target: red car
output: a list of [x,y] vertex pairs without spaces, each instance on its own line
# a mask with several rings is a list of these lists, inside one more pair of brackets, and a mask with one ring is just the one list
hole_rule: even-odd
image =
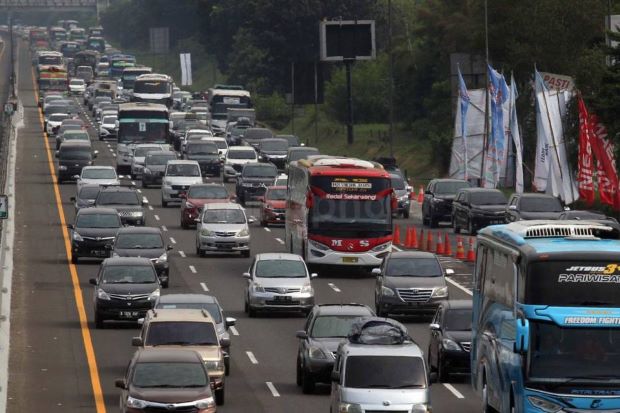
[[267,226],[270,224],[285,224],[285,213],[287,193],[287,187],[283,186],[273,186],[268,187],[263,197],[260,198],[261,205],[260,210],[260,218],[262,226]]
[[206,203],[229,202],[235,202],[235,196],[230,194],[223,184],[200,184],[190,186],[186,194],[180,195],[183,199],[181,206],[181,213],[180,217],[181,223],[181,227],[185,229],[195,226],[195,219],[199,217],[202,208]]

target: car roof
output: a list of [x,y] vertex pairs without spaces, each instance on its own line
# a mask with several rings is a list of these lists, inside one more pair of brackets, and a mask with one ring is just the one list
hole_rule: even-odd
[[421,251],[394,251],[389,254],[386,258],[433,258],[438,259],[434,253]]
[[295,261],[299,261],[303,262],[303,258],[297,254],[285,253],[260,253],[255,256],[256,261],[265,260],[282,260]]
[[161,295],[158,300],[158,303],[215,303],[219,305],[218,300],[214,296],[206,294],[192,293],[177,293],[175,294],[169,294]]
[[118,213],[115,209],[111,208],[96,207],[93,207],[89,208],[83,208],[78,211],[77,215],[86,215],[105,214],[109,214],[118,215]]
[[253,147],[249,146],[233,146],[229,148],[229,151],[250,151],[250,150],[255,152],[255,150]]
[[172,151],[149,151],[147,154],[147,156],[160,155],[172,155],[176,157],[176,152]]
[[202,309],[157,309],[149,311],[148,316],[149,322],[160,322],[179,321],[183,322],[187,321],[200,322],[209,322],[216,324],[210,314]]
[[105,259],[101,264],[107,266],[116,265],[143,265],[152,266],[150,259],[142,257],[113,257]]
[[205,204],[203,208],[204,209],[229,209],[234,210],[232,209],[244,210],[244,209],[240,204],[229,202],[225,203],[213,203]]
[[197,161],[189,160],[180,160],[176,159],[178,160],[172,160],[168,161],[168,165],[184,165],[182,164],[189,165],[198,165],[198,163]]
[[61,148],[66,147],[81,147],[90,149],[91,145],[90,141],[75,140],[72,140],[64,142],[61,144]]
[[88,165],[90,166],[85,166],[81,169],[83,170],[88,169],[88,170],[93,169],[100,169],[111,170],[115,170],[115,167],[111,166],[101,165]]
[[140,348],[136,354],[136,362],[141,363],[170,362],[193,363],[198,363],[202,364],[203,362],[202,358],[199,353],[193,350],[176,348]]
[[423,357],[423,353],[417,344],[409,342],[399,345],[374,345],[360,344],[346,343],[343,347],[347,356],[394,356]]
[[136,189],[130,187],[118,185],[111,185],[109,186],[102,186],[101,188],[101,192],[132,192],[137,193]]
[[154,234],[161,234],[162,230],[158,227],[138,226],[127,226],[129,227],[124,227],[120,228],[117,234],[126,233],[141,234],[145,233]]
[[373,311],[367,306],[363,304],[351,303],[346,304],[320,304],[315,307],[315,313],[322,316],[327,315],[342,315],[365,316],[373,315]]
[[469,187],[471,188],[463,188],[459,190],[459,192],[478,193],[502,193],[502,191],[498,189],[490,188],[473,188]]
[[436,178],[438,179],[433,179],[434,184],[435,183],[453,182],[457,182],[464,183],[462,182],[469,184],[467,181],[459,179],[443,178]]

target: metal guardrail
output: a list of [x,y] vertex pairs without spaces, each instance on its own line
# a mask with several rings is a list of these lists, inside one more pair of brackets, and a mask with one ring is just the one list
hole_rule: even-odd
[[96,8],[99,0],[0,0],[0,8],[8,7],[17,9],[34,8],[58,8],[56,9],[65,8]]

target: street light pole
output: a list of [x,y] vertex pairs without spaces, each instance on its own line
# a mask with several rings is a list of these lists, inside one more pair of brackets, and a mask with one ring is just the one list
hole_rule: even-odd
[[390,157],[394,156],[393,150],[394,120],[394,76],[393,71],[394,59],[392,45],[392,1],[388,0],[388,38],[389,60],[389,143]]

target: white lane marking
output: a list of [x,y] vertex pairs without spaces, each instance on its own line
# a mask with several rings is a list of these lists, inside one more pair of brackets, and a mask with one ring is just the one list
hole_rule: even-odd
[[336,292],[340,293],[341,291],[336,285],[332,283],[328,283],[329,286]]
[[160,219],[160,217],[156,214],[155,213],[154,217],[158,222]]
[[131,181],[131,185],[135,186],[136,185],[135,181]]
[[204,282],[201,282],[200,284],[203,290],[203,291],[208,292],[209,290],[207,286]]
[[114,157],[118,156],[114,153],[112,153],[112,156]]
[[192,265],[189,265],[189,268],[192,273],[196,274],[197,272],[196,268]]
[[252,364],[258,364],[258,362],[256,358],[252,352],[250,351],[246,351],[246,355],[247,355]]
[[111,148],[108,149],[110,150],[108,151],[113,152],[113,149]]
[[272,382],[266,382],[266,384],[273,396],[274,397],[280,397],[280,395],[276,388],[275,387]]
[[139,193],[142,193],[141,189],[137,189],[138,194]]
[[176,244],[177,243],[175,239],[172,237],[169,238],[171,243],[174,244]]
[[168,230],[166,226],[164,225],[161,226],[162,230],[162,231],[167,232]]
[[179,255],[184,258],[186,258],[186,253],[185,255],[184,251],[180,250],[179,252],[178,250]]
[[232,333],[234,336],[239,336],[239,332],[238,331],[235,327],[236,326],[231,326],[230,328],[229,326],[229,329]]
[[473,295],[472,291],[465,287],[461,285],[455,281],[447,277],[445,277],[446,281],[448,282],[457,288],[463,291],[469,295],[471,296]]
[[277,242],[278,241],[281,245],[282,244],[283,246],[284,242],[283,240],[279,238],[275,238]]
[[271,232],[271,229],[267,227],[264,227],[264,230],[268,232]]
[[460,399],[464,399],[465,397],[455,388],[450,384],[448,383],[442,383],[444,387],[448,389],[456,398]]
[[152,211],[154,210],[153,206],[149,205],[148,204],[148,208],[151,212]]
[[250,217],[251,219],[256,220],[256,218],[255,217],[251,215]]

